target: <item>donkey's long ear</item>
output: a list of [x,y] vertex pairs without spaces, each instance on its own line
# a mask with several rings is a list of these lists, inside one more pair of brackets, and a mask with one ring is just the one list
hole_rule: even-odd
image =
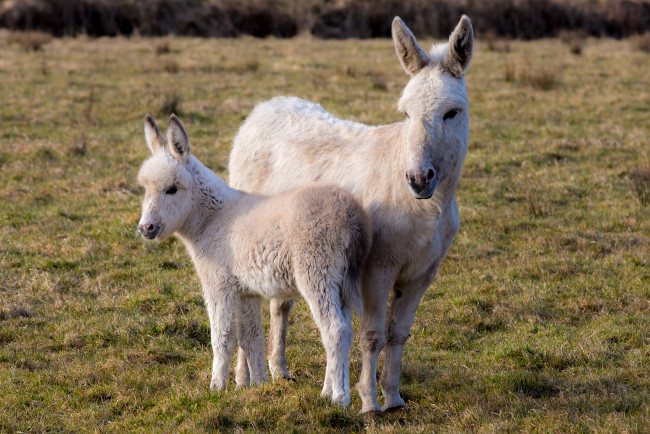
[[429,58],[426,52],[417,42],[413,34],[410,30],[399,17],[395,17],[392,23],[392,35],[394,42],[396,52],[402,66],[405,71],[412,76],[418,73],[429,62]]
[[190,154],[190,143],[189,138],[182,124],[175,114],[172,114],[169,119],[169,123],[167,131],[167,137],[169,145],[169,151],[173,158],[181,162],[187,162]]
[[144,128],[145,140],[147,145],[153,154],[164,149],[166,141],[165,137],[161,133],[156,124],[153,118],[150,114],[147,114],[144,119]]
[[469,18],[464,14],[450,36],[449,41],[449,51],[444,66],[454,77],[461,78],[462,76],[469,67],[473,53],[473,40],[474,42],[473,28]]

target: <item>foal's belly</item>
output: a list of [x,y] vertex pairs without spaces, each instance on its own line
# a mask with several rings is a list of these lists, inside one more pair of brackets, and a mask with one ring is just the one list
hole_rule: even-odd
[[247,290],[247,292],[261,296],[265,298],[291,298],[298,294],[292,274],[288,256],[282,249],[262,248],[260,249],[252,249],[244,260],[239,263],[234,271],[239,281]]

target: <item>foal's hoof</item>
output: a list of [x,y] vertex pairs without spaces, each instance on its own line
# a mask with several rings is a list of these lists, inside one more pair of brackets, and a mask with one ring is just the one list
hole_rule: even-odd
[[225,390],[226,388],[227,383],[224,381],[220,381],[216,379],[211,379],[210,389],[213,391]]
[[[345,395],[342,395],[338,396],[332,396],[331,398],[331,402],[336,405],[340,407],[345,407],[343,408],[349,407],[350,401],[350,397]],[[321,396],[326,397],[325,395],[321,395]]]

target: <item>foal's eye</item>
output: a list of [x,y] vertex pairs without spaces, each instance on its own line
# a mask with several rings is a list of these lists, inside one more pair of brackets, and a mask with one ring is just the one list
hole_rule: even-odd
[[177,191],[177,187],[175,186],[173,186],[166,190],[166,194],[172,195],[176,193]]
[[404,112],[404,114],[408,119],[409,117],[409,116],[407,112]]
[[443,116],[443,121],[445,120],[452,119],[457,115],[458,111],[459,110],[454,109],[449,111]]

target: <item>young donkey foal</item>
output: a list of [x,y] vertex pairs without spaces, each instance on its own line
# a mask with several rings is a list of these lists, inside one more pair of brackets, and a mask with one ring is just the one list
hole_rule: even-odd
[[[145,138],[153,156],[144,162],[138,175],[138,182],[146,188],[139,231],[147,239],[164,238],[174,234],[185,242],[200,278],[211,325],[211,341],[214,354],[211,389],[226,389],[230,357],[234,348],[236,333],[252,371],[258,373],[250,381],[257,383],[266,382],[263,333],[259,316],[261,298],[289,299],[299,294],[305,298],[320,331],[327,358],[327,365],[323,393],[339,405],[348,406],[350,398],[348,353],[352,342],[351,308],[361,313],[363,303],[360,292],[361,271],[371,242],[370,219],[349,193],[333,185],[303,188],[273,197],[249,194],[233,189],[190,154],[189,138],[177,116],[171,115],[166,139],[160,132],[151,116],[145,116]],[[250,323],[255,330],[237,325]]]

